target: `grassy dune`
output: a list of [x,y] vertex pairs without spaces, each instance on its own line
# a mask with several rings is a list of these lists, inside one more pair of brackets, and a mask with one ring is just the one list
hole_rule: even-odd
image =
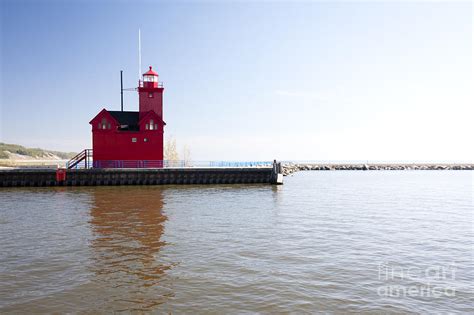
[[8,144],[0,142],[0,159],[5,159],[10,160],[19,158],[24,159],[52,159],[50,160],[59,159],[69,159],[77,154],[73,152],[64,152],[54,151],[37,148],[28,148],[20,145],[14,144]]

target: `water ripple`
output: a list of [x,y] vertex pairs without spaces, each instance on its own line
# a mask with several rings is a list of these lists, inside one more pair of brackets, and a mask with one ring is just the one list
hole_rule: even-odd
[[[4,189],[0,191],[0,313],[124,312],[191,313],[369,313],[470,313],[474,312],[473,301],[474,265],[472,256],[473,232],[472,172],[302,172],[286,179],[285,186],[275,187],[261,185],[233,186],[106,187],[86,188]],[[442,296],[431,296],[439,291]]]

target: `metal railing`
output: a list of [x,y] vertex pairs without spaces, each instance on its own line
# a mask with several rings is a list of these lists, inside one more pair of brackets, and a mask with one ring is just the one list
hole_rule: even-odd
[[163,88],[163,82],[154,82],[144,81],[140,80],[139,83],[139,87],[143,88],[144,87],[144,83],[158,83],[157,86],[159,88]]
[[227,168],[250,167],[271,167],[273,162],[269,161],[248,161],[244,162],[240,161],[197,161],[175,160],[98,160],[92,162],[93,168],[201,168]]
[[66,168],[69,169],[74,169],[83,168],[87,169],[92,167],[92,149],[85,149],[70,160],[66,163]]
[[273,163],[272,161],[202,161],[180,160],[93,160],[93,149],[85,149],[66,163],[66,168],[71,169],[107,168],[176,168],[218,168],[261,167],[272,167]]
[[271,167],[274,162],[268,161],[196,161],[174,160],[99,160],[95,161],[91,159],[84,159],[76,163],[72,164],[71,161],[67,163],[68,168],[80,169],[89,168],[115,168],[119,169],[128,168],[233,168],[246,167],[244,168],[253,167]]
[[265,167],[269,167],[273,165],[273,161],[243,161],[245,162],[239,161],[209,161],[209,167]]

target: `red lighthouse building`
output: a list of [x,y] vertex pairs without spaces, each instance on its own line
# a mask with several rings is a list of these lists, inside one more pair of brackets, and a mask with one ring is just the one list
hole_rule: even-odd
[[164,89],[162,83],[158,81],[158,74],[150,67],[139,82],[138,90],[139,98],[139,111],[112,111],[104,109],[97,114],[90,122],[92,126],[93,160],[93,167],[100,168],[129,167],[163,167],[163,139],[165,122],[163,120],[163,93]]

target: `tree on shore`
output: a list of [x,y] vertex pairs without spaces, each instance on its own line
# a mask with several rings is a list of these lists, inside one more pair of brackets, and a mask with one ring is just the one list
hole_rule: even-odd
[[179,156],[176,147],[176,139],[173,139],[175,138],[171,136],[165,141],[164,152],[164,159],[170,161],[177,161],[179,160]]
[[191,153],[190,149],[188,145],[184,145],[182,149],[181,161],[179,156],[177,147],[176,140],[172,135],[166,139],[164,146],[164,160],[168,161],[169,166],[191,166]]
[[191,155],[190,150],[188,145],[184,145],[183,148],[183,158],[184,164],[185,166],[189,166],[191,163]]

